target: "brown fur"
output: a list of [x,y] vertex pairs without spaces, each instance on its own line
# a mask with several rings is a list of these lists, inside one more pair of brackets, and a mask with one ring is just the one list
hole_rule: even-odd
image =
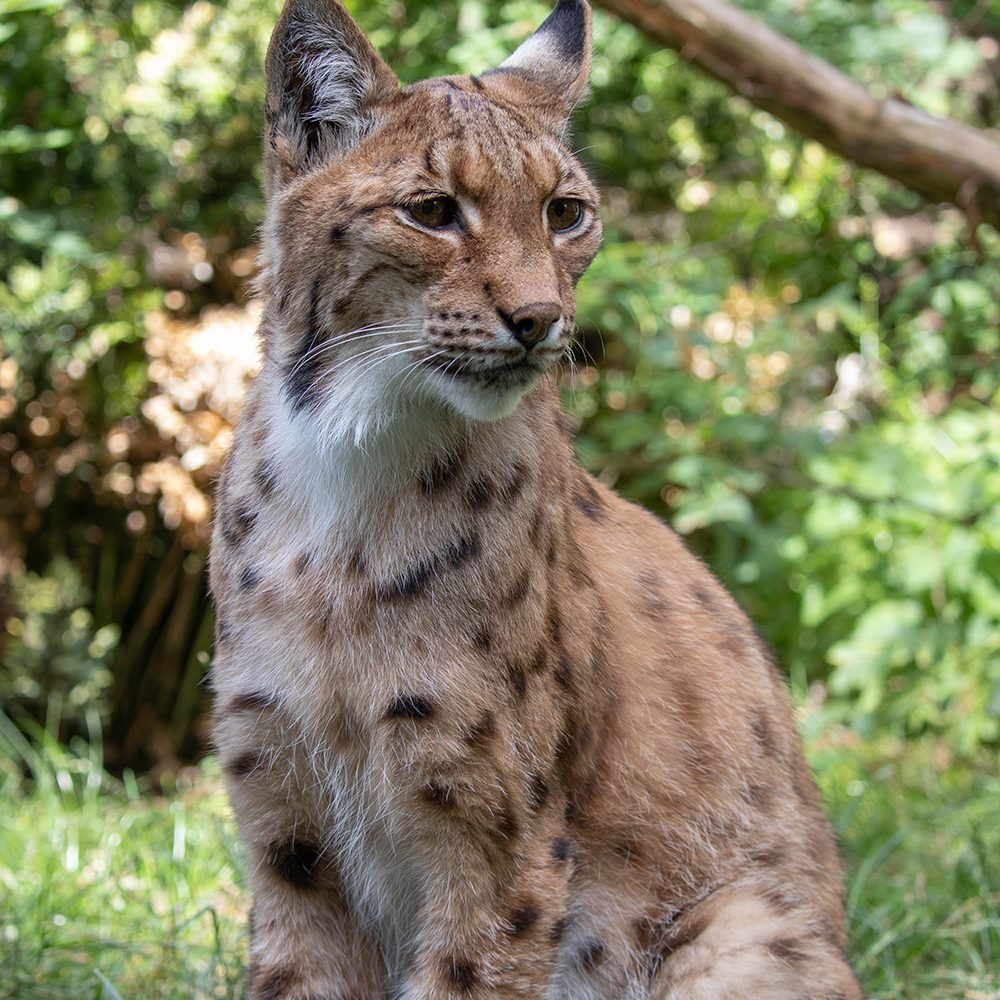
[[[251,994],[254,998],[459,998],[855,1000],[862,995],[842,952],[845,944],[837,853],[793,725],[787,691],[749,622],[708,570],[655,518],[619,498],[578,468],[547,368],[566,347],[573,314],[573,287],[600,245],[595,191],[559,138],[563,120],[586,86],[588,7],[563,0],[519,65],[479,78],[438,79],[401,90],[339,6],[325,0],[291,0],[269,52],[268,221],[264,369],[254,387],[221,490],[211,582],[219,612],[215,733],[240,830],[250,852],[254,895]],[[302,109],[324,84],[296,63],[315,54],[295,32],[324,21],[353,59],[355,105],[320,128]],[[521,402],[489,420],[467,416],[426,389],[408,396],[400,386],[436,364]],[[399,208],[414,191],[453,193],[475,216],[455,233],[424,232]],[[557,302],[563,330],[528,353],[496,331],[523,306]],[[401,379],[378,391],[389,413],[361,414],[356,398],[370,376],[356,351],[408,349]],[[543,205],[554,192],[589,206],[584,227],[564,237],[545,229]],[[418,303],[416,325],[332,340],[338,334],[396,319]],[[493,367],[525,357],[537,367],[500,378]]]

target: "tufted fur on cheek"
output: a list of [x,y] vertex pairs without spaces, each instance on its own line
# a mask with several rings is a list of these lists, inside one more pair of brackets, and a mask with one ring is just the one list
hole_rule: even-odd
[[587,94],[592,57],[591,11],[587,0],[560,0],[554,10],[538,29],[498,68],[484,75],[493,89],[506,92],[505,96],[514,103],[529,107],[561,138],[567,133],[570,115]]
[[266,98],[265,167],[266,186],[269,197],[296,178],[353,148],[377,126],[376,104],[398,91],[398,79],[377,53],[341,3],[336,0],[289,0],[272,36],[266,59],[267,94]]

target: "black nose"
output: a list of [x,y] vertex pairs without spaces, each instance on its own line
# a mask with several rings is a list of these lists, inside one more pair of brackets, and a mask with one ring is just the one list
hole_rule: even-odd
[[517,341],[529,350],[546,338],[551,328],[560,318],[562,314],[561,304],[553,302],[527,304],[509,315],[498,308],[498,312]]

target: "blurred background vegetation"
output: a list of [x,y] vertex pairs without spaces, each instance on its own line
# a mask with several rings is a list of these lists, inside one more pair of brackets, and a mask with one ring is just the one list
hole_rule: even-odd
[[[864,746],[889,746],[940,771],[963,765],[951,787],[995,789],[1000,712],[1000,234],[949,207],[932,206],[875,172],[860,170],[794,133],[623,24],[598,11],[592,97],[578,115],[574,143],[605,192],[606,247],[581,286],[577,370],[565,378],[567,404],[580,420],[579,455],[601,478],[670,520],[748,608],[790,675],[811,747],[856,749],[855,763],[831,764],[830,775],[863,773]],[[262,56],[280,5],[276,0],[0,0],[0,701],[10,789],[21,789],[25,773],[87,809],[94,755],[127,784],[115,791],[127,815],[136,771],[161,788],[201,754],[212,621],[204,579],[212,486],[256,363],[252,285],[261,200]],[[739,5],[883,94],[980,127],[996,127],[1000,105],[1000,3],[986,0],[745,0]],[[496,65],[547,12],[537,0],[358,0],[348,5],[404,81]],[[1000,874],[994,870],[962,891],[991,900],[975,927],[986,953],[1000,954]],[[42,764],[37,746],[91,748]],[[25,831],[52,817],[40,806]]]

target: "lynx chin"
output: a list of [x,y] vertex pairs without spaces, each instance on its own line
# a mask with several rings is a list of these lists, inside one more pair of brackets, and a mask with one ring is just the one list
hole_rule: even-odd
[[250,997],[260,1000],[855,1000],[863,994],[847,961],[838,853],[798,739],[783,682],[740,607],[666,526],[613,493],[579,468],[552,374],[574,331],[574,290],[602,241],[597,191],[564,142],[569,114],[585,94],[591,58],[590,9],[585,0],[560,0],[548,19],[504,64],[479,76],[439,78],[403,87],[336,0],[288,0],[266,55],[263,368],[252,388],[219,492],[210,577],[218,612],[213,729],[252,875]]

